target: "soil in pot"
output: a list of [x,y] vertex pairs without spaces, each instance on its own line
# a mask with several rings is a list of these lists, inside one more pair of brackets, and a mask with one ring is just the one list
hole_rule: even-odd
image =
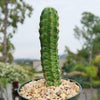
[[61,79],[61,85],[58,87],[53,86],[47,87],[46,87],[44,83],[45,83],[45,79],[41,79],[37,81],[34,81],[34,80],[26,84],[21,88],[19,94],[20,92],[20,95],[28,99],[33,100],[62,100],[72,97],[76,95],[80,92],[80,89],[78,85],[74,82],[70,82],[70,80],[67,80]]

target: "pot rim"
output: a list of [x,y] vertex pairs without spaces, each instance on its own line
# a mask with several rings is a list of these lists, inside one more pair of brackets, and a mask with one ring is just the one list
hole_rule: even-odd
[[[22,87],[26,84],[34,80],[36,81],[40,79],[44,79],[42,78],[37,78],[39,79],[35,79],[25,82],[18,87],[17,91],[19,96],[24,99],[27,100],[31,100],[24,97],[22,95],[21,96],[19,92],[20,92],[21,87]],[[67,99],[63,99],[65,100],[69,100],[79,95],[80,95],[80,94],[82,90],[82,88],[80,84],[76,81],[72,79],[67,79],[63,78],[61,79],[70,80],[72,82],[74,82],[79,86],[80,90],[77,94]]]

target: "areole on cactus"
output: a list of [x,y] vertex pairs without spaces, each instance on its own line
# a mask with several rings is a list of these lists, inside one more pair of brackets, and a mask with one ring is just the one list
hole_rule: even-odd
[[44,77],[46,81],[46,86],[59,86],[61,84],[61,80],[60,76],[61,76],[59,64],[59,60],[58,62],[59,59],[57,45],[58,47],[57,41],[58,43],[58,37],[59,39],[58,35],[59,31],[58,27],[59,25],[58,20],[59,18],[57,12],[54,8],[46,7],[48,8],[45,8],[42,12],[40,19],[40,30],[39,28],[40,35],[41,51],[41,63],[44,75]]

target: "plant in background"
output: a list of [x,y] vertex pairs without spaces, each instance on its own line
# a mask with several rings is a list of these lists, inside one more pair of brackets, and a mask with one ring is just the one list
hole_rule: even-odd
[[100,80],[100,55],[97,55],[93,61],[93,63],[96,67],[97,65],[98,70],[97,74]]
[[61,80],[60,75],[61,77],[59,63],[58,59],[59,59],[57,46],[58,44],[57,45],[58,37],[58,31],[59,33],[58,26],[59,26],[58,19],[59,18],[57,12],[54,8],[48,8],[50,7],[46,8],[45,8],[42,13],[40,19],[40,31],[39,29],[40,34],[41,50],[41,62],[43,70],[45,81],[46,79],[46,85],[49,86],[59,86],[61,84]]
[[92,79],[97,77],[97,68],[94,66],[86,66],[79,64],[81,65],[76,65],[73,69],[73,71],[82,72],[84,73],[83,76],[86,76],[88,79],[90,83],[90,87],[92,88],[93,81],[94,80]]
[[7,98],[9,98],[7,90],[7,83],[8,83],[7,79],[3,78],[0,78],[0,99],[3,99],[4,97],[5,96],[7,100],[10,100]]
[[[81,28],[77,26],[75,26],[74,31],[75,33],[74,34],[77,39],[81,41],[79,42],[82,42],[82,46],[83,48],[87,48],[86,51],[88,52],[85,52],[89,55],[87,55],[90,65],[94,55],[93,52],[93,47],[94,39],[98,36],[99,32],[98,31],[100,30],[96,29],[95,27],[99,25],[100,25],[100,17],[97,16],[90,12],[83,12],[82,15],[81,21],[80,21],[82,25],[82,28]],[[94,29],[95,28],[95,31]]]
[[33,74],[32,74],[28,71],[26,70],[21,66],[14,64],[10,65],[12,64],[5,63],[7,64],[1,63],[0,64],[0,78],[4,78],[8,80],[7,81],[10,83],[16,80],[17,81],[19,81],[21,83],[32,78]]
[[[22,24],[24,23],[26,16],[31,17],[33,9],[31,5],[27,3],[23,0],[0,0],[0,34],[3,34],[1,35],[0,36],[1,40],[0,43],[0,47],[4,46],[3,47],[3,50],[1,51],[0,52],[3,56],[3,59],[5,63],[8,59],[7,58],[8,56],[9,60],[11,60],[13,59],[11,49],[13,48],[8,48],[10,49],[10,54],[8,54],[9,51],[5,49],[8,49],[5,47],[9,47],[6,45],[12,46],[13,44],[11,42],[11,38],[13,38],[14,32],[15,34],[18,27],[19,23]],[[9,38],[9,43],[8,41]],[[5,45],[2,45],[3,44]],[[10,58],[11,56],[11,59]]]

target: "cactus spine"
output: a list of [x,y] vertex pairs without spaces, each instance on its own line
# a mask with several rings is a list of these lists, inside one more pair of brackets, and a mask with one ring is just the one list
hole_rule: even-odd
[[59,59],[57,45],[59,29],[58,28],[59,25],[58,20],[59,19],[58,16],[57,11],[53,8],[45,8],[42,12],[41,16],[40,17],[40,30],[39,28],[40,35],[41,51],[41,62],[42,68],[44,75],[44,77],[46,81],[46,86],[58,86],[62,83],[61,82],[60,76],[61,76],[60,72],[59,61],[58,61]]

